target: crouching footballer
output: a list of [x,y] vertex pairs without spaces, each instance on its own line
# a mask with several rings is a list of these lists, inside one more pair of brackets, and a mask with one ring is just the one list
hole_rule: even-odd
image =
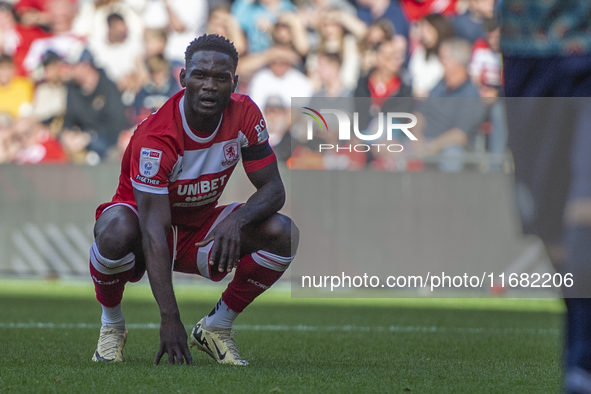
[[[185,54],[185,67],[180,73],[181,91],[172,97],[158,110],[138,125],[123,156],[118,187],[112,201],[99,206],[96,213],[95,239],[90,252],[90,270],[98,300],[102,307],[100,336],[92,361],[122,361],[127,331],[120,305],[126,283],[139,281],[147,270],[151,287],[161,314],[160,345],[154,363],[158,364],[165,353],[170,364],[193,364],[172,286],[172,271],[196,274],[218,282],[235,268],[234,277],[211,312],[196,324],[190,335],[190,345],[208,354],[220,364],[248,365],[241,356],[233,338],[232,324],[236,317],[261,294],[278,280],[293,260],[299,239],[299,232],[290,219],[278,213],[285,201],[285,193],[261,112],[248,96],[234,93],[238,80],[236,72],[238,55],[232,43],[219,35],[203,35],[190,43]],[[240,158],[249,179],[257,190],[246,203],[217,206],[217,202]]]

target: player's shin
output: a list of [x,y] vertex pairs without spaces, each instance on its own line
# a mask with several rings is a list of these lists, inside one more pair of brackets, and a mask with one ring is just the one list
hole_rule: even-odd
[[[118,260],[111,260],[106,258],[101,255],[96,244],[94,242],[90,251],[90,274],[95,286],[96,297],[102,306],[108,308],[116,308],[121,302],[125,284],[132,279],[134,273],[135,263],[135,257],[132,252]],[[112,316],[112,318],[107,317],[107,320],[117,320],[117,310],[110,314],[108,311],[105,315]]]
[[[223,293],[220,301],[224,305],[231,311],[235,313],[234,318],[241,312],[260,295],[269,288],[281,277],[292,261],[294,257],[283,257],[262,250],[245,256],[240,260],[233,279],[224,293]],[[216,308],[212,311],[213,315],[208,316],[212,325],[219,324],[218,321],[222,324],[227,324],[229,317],[225,315],[224,308]],[[215,316],[219,314],[220,318],[219,321]]]
[[127,331],[120,304],[122,299],[125,283],[132,279],[135,269],[135,255],[131,253],[118,260],[108,259],[101,255],[95,242],[90,249],[90,271],[95,287],[96,297],[102,307],[101,321],[102,325],[96,349],[92,357],[94,362],[124,362],[123,351],[127,336]]
[[266,290],[279,279],[292,261],[294,257],[284,257],[263,251],[259,251],[243,257],[239,262],[233,279],[217,304],[210,314],[197,323],[191,334],[191,347],[196,346],[199,351],[205,352],[219,363],[234,365],[248,365],[247,361],[242,358],[234,341],[234,333],[231,329],[234,320],[252,301]]

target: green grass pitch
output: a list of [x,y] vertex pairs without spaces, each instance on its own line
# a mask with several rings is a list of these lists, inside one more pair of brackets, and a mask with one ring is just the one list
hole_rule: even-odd
[[[95,300],[91,283],[0,280],[0,392],[129,393],[490,393],[552,393],[560,391],[563,306],[559,300],[469,299],[346,299],[328,300],[292,299],[288,290],[269,290],[236,320],[236,340],[242,354],[252,365],[245,367],[219,366],[204,353],[193,352],[194,366],[151,365],[159,344],[157,306],[146,284],[129,285],[122,305],[130,332],[124,354],[127,362],[119,364],[97,364],[90,361],[98,338],[100,307]],[[183,320],[188,330],[215,304],[224,286],[204,286],[197,284],[178,284],[176,289]]]

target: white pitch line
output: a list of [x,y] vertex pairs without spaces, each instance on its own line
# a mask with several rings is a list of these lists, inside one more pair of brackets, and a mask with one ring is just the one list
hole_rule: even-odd
[[[428,326],[355,326],[351,325],[335,326],[312,326],[298,325],[294,326],[282,325],[235,325],[233,329],[239,331],[290,331],[311,332],[315,331],[324,332],[380,332],[411,333],[465,333],[488,334],[532,334],[559,335],[562,331],[558,329],[516,328],[482,328],[452,327],[448,328],[444,327]],[[17,323],[12,322],[8,323],[4,322],[0,322],[0,328],[32,329],[37,328],[44,329],[48,328],[63,329],[96,329],[100,328],[100,324],[76,323],[47,323],[39,322]],[[144,324],[127,324],[127,329],[159,329],[160,323],[146,323]],[[192,325],[185,325],[187,329],[192,328]]]

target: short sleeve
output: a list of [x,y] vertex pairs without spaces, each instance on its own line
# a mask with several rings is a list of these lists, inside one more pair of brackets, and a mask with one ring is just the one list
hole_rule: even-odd
[[140,136],[131,140],[132,147],[131,151],[130,176],[134,189],[144,192],[155,194],[168,194],[169,176],[173,171],[178,159],[173,143],[162,136]]
[[275,155],[268,141],[268,134],[265,120],[258,106],[250,99],[248,99],[245,110],[244,118],[244,122],[241,128],[245,138],[242,139],[241,148],[244,168],[247,173],[256,171],[276,161]]
[[268,138],[267,126],[263,116],[257,105],[249,98],[248,98],[245,104],[245,108],[243,116],[244,121],[241,126],[241,130],[246,138],[242,144],[242,148],[243,148],[264,143]]

